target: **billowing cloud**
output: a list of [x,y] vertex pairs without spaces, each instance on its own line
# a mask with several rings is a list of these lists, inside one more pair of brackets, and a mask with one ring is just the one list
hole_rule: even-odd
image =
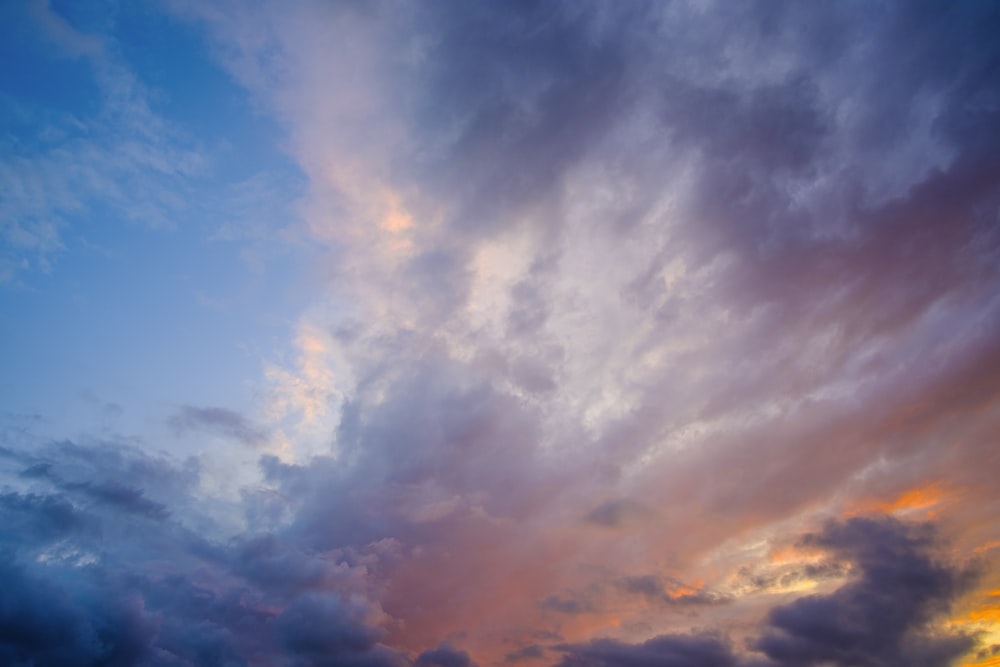
[[843,524],[829,525],[823,533],[808,540],[852,561],[861,572],[857,578],[827,596],[808,596],[772,610],[769,615],[770,629],[755,646],[780,665],[859,664],[904,664],[949,665],[971,647],[971,638],[962,636],[949,636],[929,628],[934,617],[946,613],[968,582],[966,577],[935,561],[931,552],[932,536],[929,526],[912,527],[889,520],[852,519]]
[[0,565],[5,582],[0,615],[0,656],[9,664],[57,664],[79,666],[99,664],[118,665],[133,665],[147,662],[152,658],[150,642],[156,631],[156,620],[143,612],[141,599],[109,600],[98,593],[88,599],[81,594],[74,595],[47,579],[32,577],[7,557]]
[[730,666],[829,665],[833,666],[911,664],[945,667],[967,652],[974,643],[970,636],[944,633],[931,627],[931,620],[946,613],[970,581],[969,576],[934,560],[932,525],[909,525],[887,518],[854,518],[841,523],[829,523],[821,533],[806,536],[803,543],[827,549],[833,557],[847,560],[860,572],[830,594],[806,596],[771,609],[761,635],[742,651],[725,638],[709,634],[663,635],[635,645],[608,639],[558,647],[564,654],[560,667],[590,667],[638,665],[692,666],[697,665]]
[[414,667],[476,667],[476,663],[472,661],[467,653],[453,648],[446,644],[442,644],[436,648],[425,651],[419,655],[414,663]]

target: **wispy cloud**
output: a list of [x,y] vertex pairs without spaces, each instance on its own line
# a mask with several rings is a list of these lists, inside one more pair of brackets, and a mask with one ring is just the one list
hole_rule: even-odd
[[8,283],[23,272],[48,271],[54,255],[66,247],[67,231],[74,244],[89,232],[72,227],[83,211],[98,211],[130,223],[155,228],[174,228],[177,214],[184,208],[188,179],[205,168],[205,158],[191,141],[150,107],[151,93],[120,58],[112,36],[80,31],[42,0],[11,9],[25,14],[21,18],[43,45],[48,59],[77,61],[98,89],[98,105],[83,116],[73,111],[42,108],[9,97],[4,100],[2,115],[24,129],[4,138],[4,159],[0,161],[0,186],[4,195],[0,208],[4,249],[0,262],[0,276]]
[[229,437],[249,446],[257,447],[262,445],[268,441],[269,435],[265,429],[252,423],[249,419],[238,412],[229,409],[218,407],[207,407],[183,406],[173,415],[169,416],[168,423],[176,432],[182,435],[190,431],[205,431]]

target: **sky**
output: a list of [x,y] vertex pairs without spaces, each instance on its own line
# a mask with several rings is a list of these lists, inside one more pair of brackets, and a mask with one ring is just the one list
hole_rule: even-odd
[[1000,5],[989,1],[571,0],[295,0],[8,0],[0,8],[0,663],[16,666],[533,667],[1000,667],[1000,39]]

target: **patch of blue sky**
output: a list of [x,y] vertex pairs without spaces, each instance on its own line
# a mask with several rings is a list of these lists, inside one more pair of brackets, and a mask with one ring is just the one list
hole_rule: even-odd
[[39,33],[38,26],[32,22],[24,2],[0,3],[0,91],[3,101],[0,111],[5,137],[19,139],[24,131],[38,124],[41,118],[26,111],[78,113],[82,110],[87,115],[97,112],[100,105],[99,90],[90,73],[90,66],[83,58],[70,58],[54,53],[53,45]]
[[[296,167],[280,150],[281,129],[255,110],[244,92],[216,66],[195,34],[146,3],[12,3],[4,5],[0,39],[0,120],[3,229],[1,259],[8,263],[7,281],[0,288],[0,364],[5,370],[0,387],[0,414],[41,414],[51,437],[66,437],[101,425],[120,433],[157,434],[157,425],[178,405],[221,405],[250,412],[262,362],[287,339],[291,323],[309,298],[299,269],[305,249],[280,242],[281,232],[294,222],[294,203],[305,184]],[[104,45],[100,57],[72,51],[79,43]]]

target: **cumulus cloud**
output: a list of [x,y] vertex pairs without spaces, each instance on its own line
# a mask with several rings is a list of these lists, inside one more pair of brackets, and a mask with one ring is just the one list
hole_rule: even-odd
[[7,556],[0,563],[0,568],[5,584],[0,595],[0,656],[9,664],[58,664],[72,666],[102,664],[123,666],[149,663],[152,657],[151,642],[156,632],[156,619],[145,613],[140,599],[127,597],[116,599],[106,597],[97,591],[68,591],[47,578],[32,576]]
[[852,519],[842,524],[830,524],[821,534],[807,538],[807,542],[830,550],[836,555],[850,560],[861,572],[856,579],[827,596],[808,596],[772,610],[769,616],[770,629],[757,642],[756,647],[780,665],[875,665],[880,664],[949,665],[972,647],[971,637],[944,634],[928,627],[932,619],[945,613],[969,582],[968,577],[936,561],[932,552],[933,536],[930,526],[909,526],[889,520]]
[[[279,544],[264,534],[231,541],[207,539],[192,530],[135,486],[84,478],[87,473],[103,475],[117,467],[138,472],[131,478],[134,483],[156,478],[161,486],[173,480],[172,492],[179,506],[195,507],[184,469],[113,443],[85,444],[64,442],[51,445],[47,453],[62,453],[64,458],[32,466],[46,473],[21,478],[37,491],[9,491],[0,496],[0,512],[5,527],[0,533],[4,575],[3,612],[0,622],[0,654],[13,665],[28,662],[75,665],[111,664],[115,665],[244,664],[251,660],[299,660],[301,664],[404,665],[405,657],[377,643],[384,635],[384,617],[365,579],[363,563],[352,564],[345,553],[313,553],[288,541]],[[342,593],[319,593],[323,586],[339,589]],[[196,523],[193,512],[183,512],[188,522]]]
[[584,646],[569,648],[568,655],[558,664],[564,667],[600,667],[613,665],[627,667],[656,664],[666,667],[729,667],[738,664],[728,644],[718,638],[691,636],[671,636],[652,639],[639,645],[628,645],[610,640],[595,640]]
[[969,583],[969,575],[935,560],[933,527],[929,525],[908,525],[889,518],[856,518],[841,522],[830,522],[821,533],[806,536],[803,543],[824,548],[835,558],[847,559],[860,571],[855,578],[829,594],[806,596],[771,610],[761,636],[749,644],[750,651],[737,649],[724,637],[702,634],[659,636],[637,645],[606,639],[558,647],[566,654],[559,667],[590,667],[636,665],[692,666],[696,665],[731,666],[828,665],[832,666],[910,664],[946,667],[974,646],[971,636],[947,634],[930,626],[931,620],[944,614]]
[[468,653],[454,648],[447,644],[442,644],[436,648],[425,651],[419,655],[413,665],[415,667],[477,667],[477,663],[471,660]]
[[348,665],[353,664],[398,665],[403,663],[401,657],[387,650],[381,652],[375,651],[377,642],[382,634],[377,627],[371,624],[369,618],[373,612],[363,601],[345,600],[339,596],[308,593],[298,598],[275,620],[277,633],[282,644],[295,655],[302,656],[310,665]]

